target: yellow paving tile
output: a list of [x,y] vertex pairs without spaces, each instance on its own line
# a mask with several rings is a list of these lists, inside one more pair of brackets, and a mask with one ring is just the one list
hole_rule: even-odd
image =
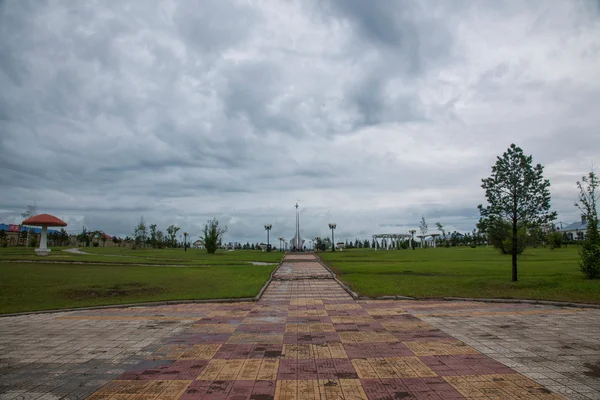
[[299,400],[321,400],[320,394],[318,380],[298,380],[297,387],[297,396]]
[[398,342],[398,340],[394,335],[389,332],[374,332],[370,333],[366,333],[371,342],[376,343],[393,343]]
[[322,344],[318,345],[313,345],[313,352],[316,359],[328,359],[333,358],[331,354],[330,348],[329,348],[327,344]]
[[292,380],[278,380],[276,384],[275,399],[280,400],[294,400],[298,399],[297,386],[298,381]]
[[343,392],[344,400],[368,400],[367,396],[359,380],[357,379],[342,379],[339,381]]
[[148,395],[156,397],[160,394],[168,387],[171,382],[172,381],[162,380],[151,380],[153,381],[149,381],[149,383],[140,393],[140,395]]
[[157,399],[164,398],[178,399],[185,391],[188,387],[193,381],[189,380],[173,380],[169,385],[160,395]]
[[435,341],[411,341],[403,342],[415,355],[420,356],[456,355],[467,354],[479,354],[478,351],[462,342],[455,340],[437,340]]
[[262,359],[246,359],[238,375],[237,380],[250,380],[254,381],[258,375],[262,361]]
[[371,366],[370,362],[366,359],[352,359],[351,361],[356,372],[360,379],[374,379],[378,378],[376,370]]
[[117,394],[128,394],[132,395],[135,394],[140,394],[152,383],[149,381],[126,381],[127,383],[121,388]]
[[257,380],[275,380],[277,377],[277,373],[279,365],[279,359],[264,358],[260,366],[259,370],[257,374]]
[[348,358],[348,357],[342,344],[340,343],[326,343],[328,344],[311,345],[314,358],[319,359],[344,358]]
[[353,310],[362,309],[362,308],[359,304],[353,303],[341,303],[339,304],[326,304],[325,307],[326,310]]
[[129,382],[130,381],[124,380],[113,380],[102,387],[95,392],[95,393],[100,394],[108,393],[113,394],[119,393],[121,389],[126,386]]
[[241,359],[233,359],[231,360],[227,360],[225,364],[219,373],[215,380],[224,381],[236,380],[237,377],[241,370],[245,360]]
[[302,333],[319,332],[335,332],[333,324],[327,323],[291,323],[286,325],[286,330],[285,328],[286,333],[293,333],[298,332]]
[[192,359],[201,360],[209,360],[213,358],[220,348],[222,344],[198,344],[193,346],[188,350],[180,355],[179,359],[184,360]]
[[212,359],[209,363],[196,379],[199,380],[208,380],[212,381],[216,379],[219,375],[219,374],[226,364],[227,360],[218,360]]
[[373,323],[377,321],[372,317],[370,316],[330,316],[332,323],[336,324],[343,323],[352,323],[356,324],[367,323]]
[[442,378],[468,399],[496,398],[501,399],[530,399],[553,400],[563,399],[563,397],[549,392],[540,385],[533,381],[519,374],[495,374],[491,375],[478,375],[458,377],[444,377]]
[[319,305],[323,304],[323,300],[319,299],[305,298],[295,298],[290,301],[290,305],[299,306],[308,306]]
[[388,363],[395,371],[398,376],[402,378],[423,377],[433,377],[438,375],[433,371],[417,357],[390,357],[385,359]]
[[338,380],[318,380],[319,386],[320,395],[321,399],[332,400],[344,400],[342,388]]
[[105,393],[101,393],[95,392],[95,393],[85,398],[87,399],[94,400],[110,400],[111,396],[110,394]]
[[341,343],[337,343],[333,342],[335,343],[328,343],[328,347],[330,351],[331,355],[331,358],[348,358],[348,357],[342,344]]
[[249,333],[239,332],[231,335],[227,342],[228,343],[250,343],[273,344],[279,344],[283,342],[283,334],[265,333]]
[[384,342],[387,343],[398,342],[398,339],[388,332],[368,332],[370,333],[362,332],[339,332],[340,340],[341,338],[342,343],[380,343]]
[[237,329],[238,325],[236,324],[196,324],[191,327],[191,330],[195,332],[206,333],[233,333]]
[[367,359],[375,371],[377,375],[377,377],[381,379],[398,378],[400,377],[396,372],[394,368],[384,359]]
[[150,357],[146,357],[158,360],[164,359],[171,360],[179,359],[184,353],[190,349],[190,346],[186,345],[176,344],[178,345],[167,345],[160,348]]
[[300,317],[319,316],[328,316],[327,312],[326,310],[318,309],[314,309],[312,310],[293,310],[289,311],[289,315],[295,317]]

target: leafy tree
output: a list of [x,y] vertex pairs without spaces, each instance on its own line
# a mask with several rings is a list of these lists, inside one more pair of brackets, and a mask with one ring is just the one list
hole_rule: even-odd
[[0,230],[0,246],[3,247],[7,247],[8,243],[7,242],[7,235],[5,231],[4,230]]
[[600,200],[600,194],[598,190],[600,182],[595,172],[591,171],[587,176],[582,177],[581,181],[577,181],[577,187],[579,191],[579,198],[575,205],[582,213],[586,220],[586,237],[580,250],[581,261],[580,264],[580,269],[588,279],[600,278],[600,235],[598,227],[598,218],[597,205]]
[[28,242],[29,246],[34,247],[36,247],[38,242],[37,239],[37,235],[34,233],[32,233],[29,237]]
[[423,247],[423,240],[426,235],[428,231],[428,226],[424,217],[425,216],[422,216],[419,228],[420,229],[421,237],[421,247]]
[[[37,206],[35,201],[32,205],[30,204],[26,205],[26,210],[20,215],[25,219],[27,219],[34,216],[38,214]],[[29,244],[36,241],[31,241],[29,237],[29,229],[27,229],[26,232],[26,246],[27,246],[31,245]]]
[[157,226],[156,224],[152,224],[149,226],[150,240],[150,241],[152,248],[156,248],[157,246]]
[[506,222],[511,224],[510,234],[512,265],[512,281],[518,281],[517,266],[517,256],[519,252],[519,229],[527,230],[549,222],[556,218],[556,213],[550,211],[550,181],[543,179],[543,168],[541,164],[532,165],[532,156],[526,156],[521,148],[512,143],[507,151],[500,157],[492,168],[492,173],[490,177],[482,180],[482,187],[485,191],[488,204],[485,208],[482,204],[478,206],[484,225],[491,227],[497,227]]
[[156,245],[157,247],[162,249],[164,246],[164,234],[162,231],[158,230],[156,233]]
[[[208,221],[203,230],[203,235],[201,238],[208,253],[213,254],[215,253],[221,240],[223,236],[227,231],[227,227],[220,227],[218,221],[214,218]],[[179,228],[176,229],[179,230]]]
[[134,237],[136,245],[144,244],[146,242],[146,238],[148,233],[147,227],[145,221],[143,217],[141,217],[140,221],[136,227],[134,231]]
[[176,237],[177,233],[180,229],[181,228],[174,225],[170,225],[167,229],[168,241],[171,247],[176,247],[177,245]]
[[89,246],[91,241],[90,236],[88,232],[84,226],[82,229],[82,232],[78,235],[77,236],[77,241],[79,244],[80,245]]
[[443,226],[440,222],[436,222],[436,226],[439,232],[440,231],[441,233],[443,238],[445,238],[445,231]]
[[59,246],[64,246],[66,242],[68,245],[69,239],[69,235],[65,229],[63,228],[61,228],[58,234],[58,235]]

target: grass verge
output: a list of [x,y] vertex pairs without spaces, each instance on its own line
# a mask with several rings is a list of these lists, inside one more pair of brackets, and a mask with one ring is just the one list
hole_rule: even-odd
[[254,297],[267,280],[275,266],[231,265],[196,267],[172,267],[117,265],[88,265],[17,263],[0,263],[0,313],[9,313],[63,308],[132,303],[167,300],[186,300]]
[[442,297],[462,297],[551,300],[600,304],[600,280],[586,280],[578,269],[579,254],[576,247],[572,247],[552,250],[542,248],[528,249],[519,258],[519,282],[511,282],[511,263],[510,256],[502,255],[491,248],[481,248],[448,248],[380,251],[366,250],[353,250],[333,253],[329,252],[318,253],[322,260],[335,271],[338,277],[360,295],[372,297],[388,295],[401,295],[421,298]]

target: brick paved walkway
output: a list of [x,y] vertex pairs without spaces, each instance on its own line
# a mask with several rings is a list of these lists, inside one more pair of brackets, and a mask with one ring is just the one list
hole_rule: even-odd
[[[259,302],[199,304],[102,310],[0,319],[0,386],[1,398],[39,399],[74,398],[107,399],[258,400],[291,399],[559,399],[561,390],[570,398],[598,398],[594,386],[569,388],[558,381],[543,381],[555,394],[537,382],[534,370],[519,373],[507,365],[518,367],[508,355],[500,362],[494,359],[503,354],[495,342],[510,348],[511,335],[481,341],[481,334],[493,326],[495,317],[534,318],[545,316],[549,321],[566,316],[574,324],[581,316],[593,320],[599,316],[590,311],[542,306],[456,302],[381,301],[355,301],[332,279],[324,279],[330,273],[309,255],[294,255],[285,261]],[[48,323],[55,328],[54,335],[47,336],[47,342],[33,343],[31,329],[36,327],[47,333]],[[514,349],[535,344],[535,332],[531,329]],[[104,355],[91,357],[90,345],[102,350]],[[57,384],[56,376],[63,376],[69,366],[67,381]],[[598,336],[593,334],[578,341],[595,341]],[[58,366],[48,368],[43,361],[45,357]],[[71,329],[81,329],[74,338]],[[554,348],[548,340],[546,349]],[[21,323],[16,331],[14,321]],[[470,336],[469,327],[476,333]]]

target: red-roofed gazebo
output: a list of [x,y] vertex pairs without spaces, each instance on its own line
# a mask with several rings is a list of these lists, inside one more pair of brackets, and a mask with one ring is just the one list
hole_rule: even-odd
[[27,219],[22,222],[22,225],[34,226],[38,226],[42,227],[40,242],[39,248],[35,249],[36,254],[40,256],[44,256],[50,254],[51,250],[47,248],[47,229],[49,226],[53,227],[60,226],[62,227],[67,226],[67,223],[56,217],[52,215],[48,214],[40,214],[35,216],[34,216]]

